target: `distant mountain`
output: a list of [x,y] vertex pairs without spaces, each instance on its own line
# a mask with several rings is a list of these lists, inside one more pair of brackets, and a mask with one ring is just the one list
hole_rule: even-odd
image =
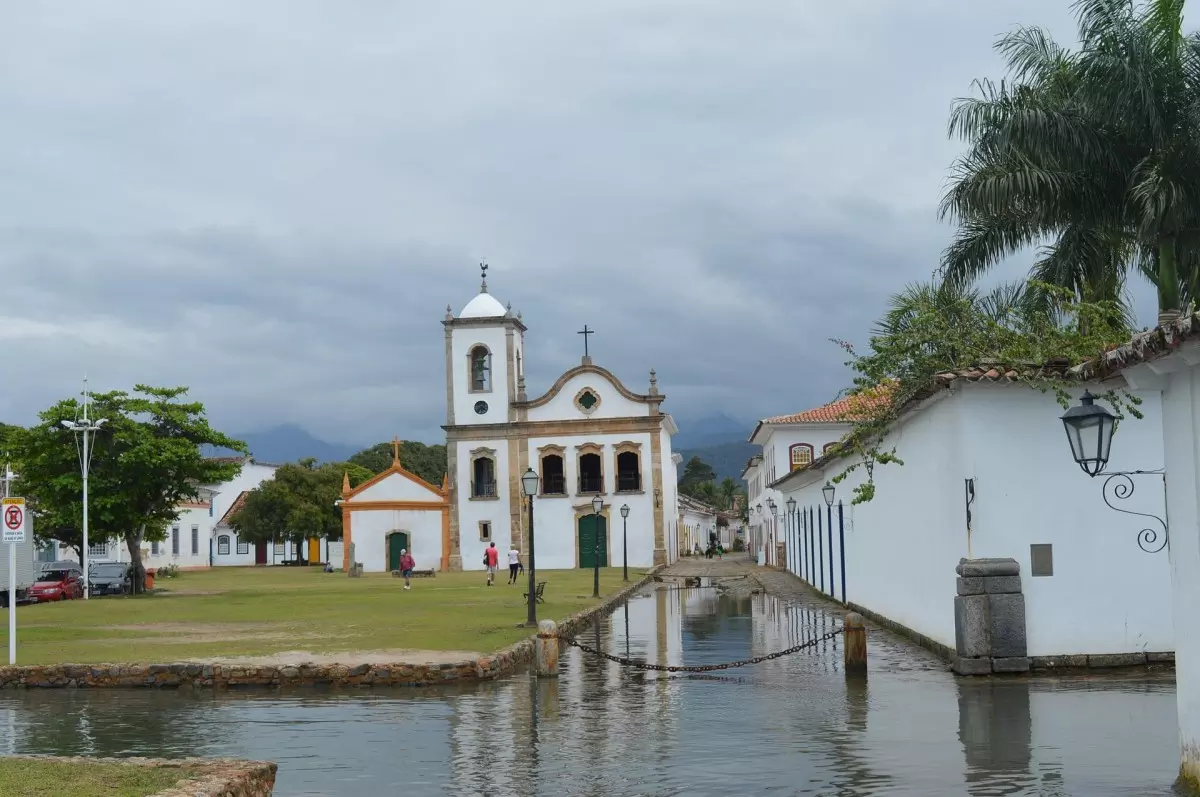
[[677,450],[707,447],[746,440],[753,428],[753,423],[737,420],[723,413],[693,419],[675,418],[680,431],[673,439],[673,447]]
[[[760,451],[760,447],[744,442],[739,441],[704,447],[677,450],[685,463],[693,456],[697,456],[713,468],[718,482],[728,477],[741,484],[740,476],[749,457]],[[683,463],[677,467],[677,479],[682,475]]]
[[[359,451],[361,447],[328,442],[315,437],[301,427],[289,424],[257,432],[249,432],[234,436],[246,442],[252,455],[259,460],[271,463],[293,462],[310,456],[321,462],[334,462],[343,461]],[[207,454],[216,456],[231,455],[231,451],[212,448]]]

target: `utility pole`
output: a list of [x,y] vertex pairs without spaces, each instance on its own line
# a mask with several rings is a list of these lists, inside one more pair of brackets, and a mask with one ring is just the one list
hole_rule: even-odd
[[98,419],[94,421],[89,418],[90,405],[91,401],[87,378],[85,376],[83,395],[82,418],[74,421],[62,420],[62,426],[78,435],[81,440],[80,460],[82,481],[82,538],[81,566],[83,577],[83,597],[86,601],[90,596],[90,578],[88,562],[89,536],[89,518],[88,483],[92,450],[90,443],[94,443],[94,436],[108,420]]

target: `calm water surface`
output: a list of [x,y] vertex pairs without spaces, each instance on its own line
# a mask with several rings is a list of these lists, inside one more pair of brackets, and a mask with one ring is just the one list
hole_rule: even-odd
[[[836,640],[815,651],[709,677],[661,676],[567,652],[558,681],[538,681],[524,674],[471,688],[321,692],[28,691],[0,693],[0,751],[12,753],[245,757],[279,762],[278,797],[417,795],[1034,795],[1169,795],[1178,764],[1174,688],[1170,678],[1032,679],[992,682],[954,679],[924,652],[875,633],[869,681],[848,686],[840,669],[841,650]],[[636,598],[582,638],[615,653],[660,663],[715,663],[778,650],[834,626],[819,607],[779,602],[765,595],[737,602],[706,588],[684,589],[660,587]]]

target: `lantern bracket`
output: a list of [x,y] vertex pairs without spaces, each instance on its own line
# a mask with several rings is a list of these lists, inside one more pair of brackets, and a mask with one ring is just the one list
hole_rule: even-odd
[[1165,471],[1160,469],[1108,473],[1102,488],[1102,498],[1110,509],[1127,514],[1151,519],[1161,527],[1161,534],[1157,529],[1148,527],[1140,530],[1137,536],[1137,545],[1146,553],[1158,553],[1168,546],[1169,539],[1167,521],[1156,515],[1122,508],[1114,505],[1112,500],[1123,501],[1129,499],[1135,491],[1135,483],[1133,477],[1147,475],[1158,475],[1162,481],[1165,496]]

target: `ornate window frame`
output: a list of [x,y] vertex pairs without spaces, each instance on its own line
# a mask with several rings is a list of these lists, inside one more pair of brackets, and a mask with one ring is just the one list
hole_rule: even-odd
[[[645,477],[642,458],[642,443],[627,440],[613,446],[613,471],[616,476],[616,483],[615,488],[617,493],[626,494],[645,494]],[[637,460],[638,490],[620,490],[620,479],[619,458],[621,454],[635,454]]]
[[[565,497],[569,496],[566,468],[566,452],[565,447],[559,444],[547,444],[537,448],[538,471],[540,475],[538,497],[554,498]],[[546,493],[546,469],[543,461],[549,456],[558,456],[562,464],[562,473],[563,483],[561,492]]]
[[825,444],[822,448],[822,456],[826,455],[836,447],[839,443],[839,441],[833,441]]
[[[789,446],[789,472],[799,470],[809,466],[815,460],[815,453],[813,445],[808,443],[796,443]],[[807,452],[807,461],[797,462],[797,454],[801,454],[801,460],[803,457],[802,452]]]
[[[482,342],[478,342],[470,345],[467,350],[467,388],[469,394],[489,394],[493,392],[494,386],[494,356],[491,348]],[[474,385],[473,364],[475,351],[482,348],[486,353],[487,377],[485,381],[486,387],[478,390]]]
[[[499,501],[499,481],[497,451],[493,448],[485,447],[478,447],[469,452],[469,501]],[[492,495],[477,495],[475,486],[476,468],[476,460],[487,459],[491,461],[494,490]]]
[[[585,386],[578,391],[573,399],[573,403],[576,408],[585,415],[592,415],[601,405],[602,401],[600,393],[595,389],[589,386]],[[581,404],[581,399],[584,395],[589,393],[594,397],[595,401],[589,409]]]
[[604,452],[604,445],[595,443],[589,442],[575,446],[575,451],[577,471],[577,488],[582,486],[583,471],[581,463],[582,456],[589,454],[596,454],[600,467],[600,482],[598,491],[584,491],[578,488],[576,495],[606,495]]
[[[494,541],[493,530],[493,523],[489,520],[482,520],[478,522],[478,526],[479,542],[490,542]],[[487,534],[484,533],[486,527]]]
[[217,539],[217,556],[226,556],[230,555],[231,545],[230,535],[226,534],[220,534]]

